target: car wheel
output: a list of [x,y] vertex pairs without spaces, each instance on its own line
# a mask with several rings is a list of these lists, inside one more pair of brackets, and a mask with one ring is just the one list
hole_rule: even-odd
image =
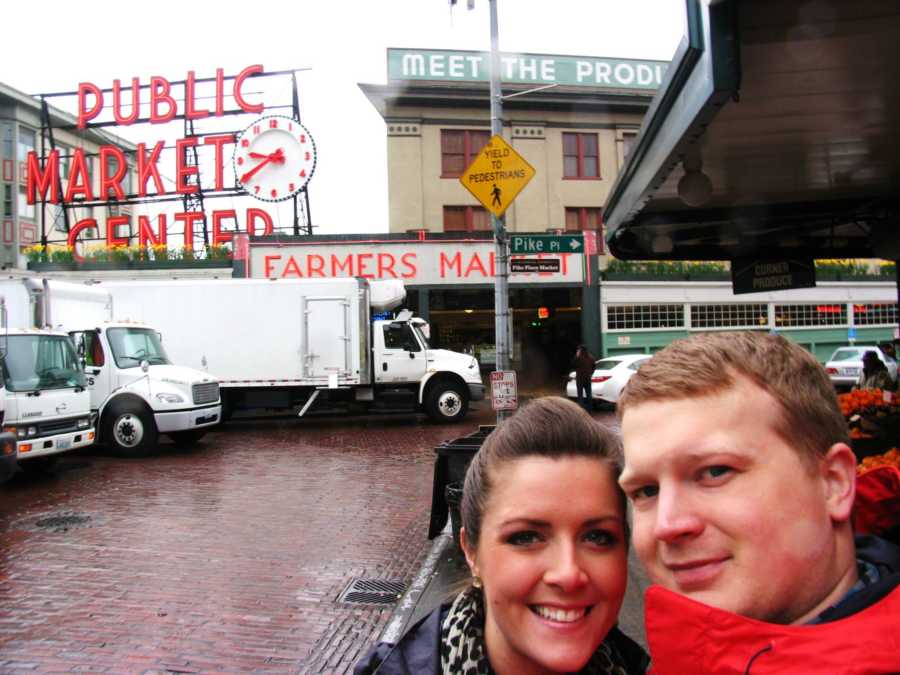
[[156,448],[158,437],[158,431],[152,415],[145,405],[134,400],[126,399],[112,402],[104,413],[102,425],[103,432],[102,437],[107,446],[126,457],[137,457],[144,456]]

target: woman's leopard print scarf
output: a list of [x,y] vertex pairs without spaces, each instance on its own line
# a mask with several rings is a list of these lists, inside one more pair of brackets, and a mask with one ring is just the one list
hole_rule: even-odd
[[[483,595],[480,589],[470,588],[457,596],[451,607],[449,613],[442,625],[441,638],[441,666],[443,675],[494,675],[487,657],[484,640],[484,606]],[[582,675],[628,675],[624,665],[625,661],[613,645],[604,642],[600,645],[586,665],[578,672]]]

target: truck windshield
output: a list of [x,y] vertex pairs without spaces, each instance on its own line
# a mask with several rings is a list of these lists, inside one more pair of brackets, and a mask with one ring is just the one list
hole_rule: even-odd
[[2,363],[2,372],[5,385],[10,391],[27,391],[81,387],[85,387],[85,379],[69,337],[62,336],[36,335],[13,335],[0,338],[0,351],[4,356]]
[[111,350],[116,363],[119,368],[127,368],[138,367],[142,361],[146,360],[150,365],[170,363],[161,343],[159,334],[155,331],[146,328],[118,327],[108,329],[107,334]]
[[426,349],[430,349],[429,341],[428,338],[423,330],[423,325],[417,324],[411,324],[413,329]]

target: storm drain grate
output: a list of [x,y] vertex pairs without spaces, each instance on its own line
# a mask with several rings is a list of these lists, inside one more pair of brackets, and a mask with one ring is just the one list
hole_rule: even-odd
[[42,518],[34,522],[35,527],[56,532],[64,532],[69,529],[85,525],[91,520],[90,516],[71,513],[65,513]]
[[338,602],[357,604],[392,604],[396,602],[405,590],[406,585],[402,582],[360,578],[352,581],[344,590],[338,598]]

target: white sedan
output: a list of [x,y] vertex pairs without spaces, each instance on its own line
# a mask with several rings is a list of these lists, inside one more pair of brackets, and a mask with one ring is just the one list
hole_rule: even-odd
[[863,354],[868,351],[874,351],[885,365],[892,380],[896,382],[898,369],[897,362],[892,358],[884,353],[877,345],[851,345],[837,348],[825,365],[826,370],[833,384],[838,388],[851,387],[856,384],[863,367]]
[[[599,401],[613,404],[617,402],[622,390],[629,379],[640,367],[644,363],[652,357],[648,354],[628,354],[612,356],[596,361],[591,384],[592,398],[595,403]],[[569,398],[577,400],[577,393],[574,370],[569,373],[566,389],[566,393]]]

